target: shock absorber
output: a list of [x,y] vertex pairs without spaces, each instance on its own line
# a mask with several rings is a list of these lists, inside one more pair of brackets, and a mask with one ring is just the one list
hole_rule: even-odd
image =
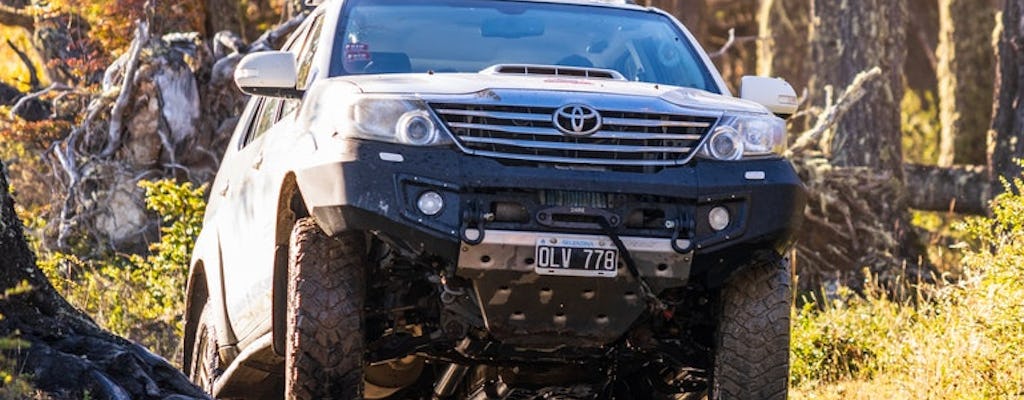
[[[468,370],[468,366],[455,363],[451,363],[438,380],[435,385],[433,396],[433,400],[438,400],[445,399],[452,396]],[[456,346],[456,350],[462,353],[470,346],[471,342],[469,338],[465,338]]]

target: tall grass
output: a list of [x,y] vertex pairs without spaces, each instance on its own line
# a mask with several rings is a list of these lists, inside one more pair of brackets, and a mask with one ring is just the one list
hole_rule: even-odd
[[907,286],[912,289],[898,297],[890,295],[891,291],[869,283],[864,293],[856,294],[841,290],[838,298],[824,300],[808,296],[803,306],[794,311],[793,341],[791,357],[794,398],[851,399],[895,398],[902,399],[1024,399],[1024,195],[1024,181],[1019,179],[1005,183],[1007,191],[993,202],[993,216],[989,218],[970,218],[956,227],[966,240],[958,245],[964,252],[960,275],[954,279],[940,279],[941,283]]

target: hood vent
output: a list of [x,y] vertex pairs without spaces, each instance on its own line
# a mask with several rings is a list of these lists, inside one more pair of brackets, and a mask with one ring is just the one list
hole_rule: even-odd
[[554,65],[512,64],[499,64],[484,69],[479,73],[494,75],[500,74],[560,76],[582,78],[626,80],[622,74],[615,70],[594,68],[578,67]]

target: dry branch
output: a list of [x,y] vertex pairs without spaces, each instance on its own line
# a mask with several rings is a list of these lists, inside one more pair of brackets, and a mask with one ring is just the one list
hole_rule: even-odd
[[[801,134],[794,142],[787,151],[788,157],[805,150],[819,140],[826,132],[837,124],[842,118],[867,92],[863,88],[871,81],[877,79],[881,76],[881,70],[878,66],[857,75],[836,101],[835,104],[827,104],[825,109],[819,116],[814,126],[809,130]],[[831,94],[826,99],[831,102]]]
[[124,75],[120,89],[120,93],[111,112],[107,144],[103,151],[98,156],[102,158],[107,158],[113,155],[120,147],[122,139],[121,133],[123,125],[122,120],[134,87],[134,78],[139,62],[139,57],[142,49],[149,40],[148,23],[144,21],[139,20],[134,39],[131,45]]
[[9,117],[13,118],[20,113],[22,109],[28,105],[30,101],[34,100],[51,92],[61,92],[76,91],[76,89],[70,86],[60,83],[54,83],[43,89],[26,95],[20,98],[9,111]]
[[840,124],[847,112],[867,95],[869,85],[882,77],[882,70],[876,67],[857,74],[849,86],[845,88],[834,102],[830,87],[826,87],[825,105],[815,121],[813,127],[799,135],[787,152],[807,188],[808,204],[804,212],[805,220],[796,249],[800,267],[801,283],[805,289],[811,289],[825,280],[838,279],[848,286],[858,288],[863,277],[861,269],[866,268],[884,280],[897,277],[888,275],[904,262],[894,251],[914,241],[901,236],[908,228],[895,221],[864,217],[874,215],[894,205],[878,203],[878,199],[899,196],[902,183],[897,172],[862,166],[843,166],[834,164],[829,153],[831,138],[830,133]]
[[40,87],[40,82],[37,69],[27,54],[16,46],[9,38],[6,42],[10,48],[14,51],[26,67],[29,74],[29,82],[31,90],[36,90]]
[[737,43],[743,43],[758,40],[760,40],[760,38],[756,36],[750,36],[736,37],[735,32],[735,28],[730,28],[728,32],[728,37],[726,43],[716,51],[708,55],[710,58],[714,59],[722,56],[731,48]]

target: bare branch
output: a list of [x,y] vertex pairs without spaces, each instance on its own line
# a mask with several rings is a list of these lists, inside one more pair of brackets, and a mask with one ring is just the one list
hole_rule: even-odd
[[61,92],[76,91],[76,89],[70,86],[60,83],[54,83],[49,86],[36,92],[28,94],[20,98],[9,111],[9,115],[12,119],[20,112],[22,108],[26,107],[29,101],[36,99],[50,92]]
[[708,55],[713,59],[723,56],[728,50],[738,43],[744,43],[752,41],[760,40],[760,37],[756,36],[750,36],[736,37],[735,32],[735,28],[730,28],[728,32],[728,38],[725,44],[718,50]]
[[252,43],[248,47],[248,52],[253,52],[271,50],[275,49],[278,41],[296,29],[305,19],[309,15],[306,13],[300,13],[286,22],[278,25],[272,29],[265,32]]
[[120,148],[122,139],[121,134],[124,113],[132,94],[135,74],[139,63],[139,57],[142,49],[149,40],[148,23],[143,21],[139,21],[137,26],[135,38],[130,47],[126,67],[119,94],[112,110],[109,124],[108,139],[106,146],[103,151],[99,154],[99,157],[106,158],[111,156]]
[[859,73],[834,104],[829,104],[818,118],[815,126],[800,135],[787,151],[787,156],[806,150],[825,132],[837,123],[867,92],[863,88],[867,83],[880,77],[882,72],[878,66],[869,70]]
[[5,41],[11,49],[15,52],[27,68],[29,73],[29,79],[31,90],[37,90],[40,86],[40,81],[38,77],[38,72],[28,55],[17,47],[9,38]]
[[717,58],[723,55],[728,49],[732,47],[736,40],[735,33],[735,28],[730,28],[728,32],[728,38],[725,44],[717,51],[709,55],[710,58]]

